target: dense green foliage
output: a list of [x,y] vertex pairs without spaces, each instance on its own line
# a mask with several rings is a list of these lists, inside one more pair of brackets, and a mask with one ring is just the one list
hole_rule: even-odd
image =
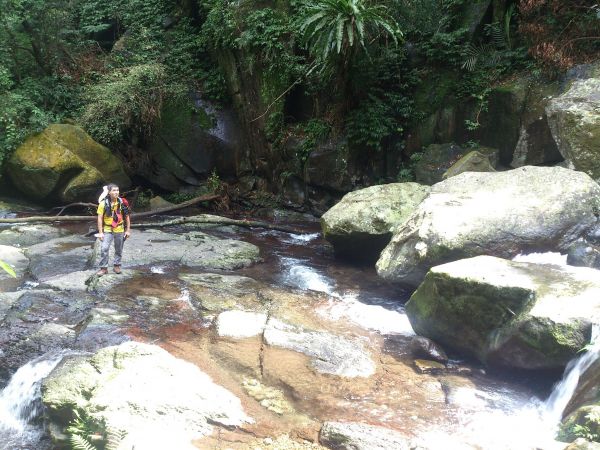
[[[503,2],[452,0],[243,0],[0,0],[0,164],[29,134],[40,130],[50,123],[70,119],[82,125],[95,139],[128,157],[139,158],[160,117],[163,100],[195,91],[222,104],[230,102],[232,90],[257,91],[241,100],[257,103],[247,121],[258,128],[275,151],[282,150],[293,135],[303,140],[294,153],[300,167],[320,140],[344,136],[354,150],[378,158],[388,152],[403,152],[405,132],[445,104],[473,103],[474,115],[466,119],[467,129],[479,128],[479,115],[486,110],[488,92],[501,80],[523,70],[538,70],[528,55],[533,54],[545,70],[556,54],[559,39],[550,35],[563,28],[569,40],[556,64],[562,68],[597,52],[599,43],[592,31],[599,21],[594,1],[578,0],[579,11],[568,10],[565,0],[510,0]],[[300,113],[292,98],[307,98]],[[410,154],[402,154],[405,173],[410,162]],[[477,17],[478,4],[483,4],[488,11]],[[232,66],[239,72],[237,81],[232,82]],[[533,39],[535,29],[547,34]],[[550,56],[550,42],[556,51]]]

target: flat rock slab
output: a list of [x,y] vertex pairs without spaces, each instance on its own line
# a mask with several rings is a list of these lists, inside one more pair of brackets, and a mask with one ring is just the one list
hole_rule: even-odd
[[239,399],[222,387],[216,384],[196,366],[176,358],[157,346],[133,342],[127,342],[117,346],[104,348],[90,357],[77,357],[69,358],[59,365],[42,384],[42,401],[46,407],[49,420],[62,428],[72,419],[75,409],[95,424],[109,433],[126,432],[126,436],[118,448],[154,449],[159,448],[192,448],[191,441],[210,434],[215,423],[227,427],[237,427],[253,420],[244,413]]
[[93,254],[93,240],[81,236],[73,235],[48,240],[31,246],[25,249],[25,253],[30,259],[30,272],[37,280],[42,282],[57,276],[88,269],[90,265]]
[[360,342],[326,332],[312,331],[306,331],[280,321],[276,319],[269,319],[264,334],[264,340],[268,345],[280,347],[302,353],[312,358],[311,364],[318,372],[347,377],[369,377],[375,373],[375,365],[369,354]]
[[21,225],[15,225],[0,232],[0,244],[5,245],[11,245],[21,247],[28,247],[39,243],[72,234],[59,228],[44,224],[23,224]]
[[448,262],[485,254],[509,259],[520,253],[559,251],[565,252],[579,238],[595,233],[600,225],[598,214],[600,210],[600,186],[584,173],[556,167],[526,167],[503,172],[491,173],[466,172],[433,186],[430,194],[417,208],[413,216],[397,228],[392,240],[382,253],[377,263],[378,274],[387,279],[414,286],[419,285],[431,267]]
[[326,422],[321,429],[319,436],[319,440],[322,445],[334,450],[407,450],[414,448],[411,443],[410,439],[396,431],[385,428],[360,423],[348,422]]
[[158,264],[166,262],[176,262],[186,266],[225,270],[232,270],[250,266],[260,260],[259,248],[252,244],[232,239],[220,239],[197,231],[184,234],[172,234],[156,230],[140,231],[135,230],[124,245],[123,260],[123,265],[141,265]]
[[592,323],[600,321],[600,271],[594,269],[518,262],[487,256],[480,256],[433,267],[406,306],[406,312],[415,331],[441,344],[477,358],[487,364],[530,369],[554,369],[564,367],[590,339]]

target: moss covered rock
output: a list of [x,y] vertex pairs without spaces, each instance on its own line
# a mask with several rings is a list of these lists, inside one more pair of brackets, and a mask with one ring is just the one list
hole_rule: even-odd
[[448,169],[443,175],[443,179],[446,179],[464,172],[494,172],[495,170],[490,161],[489,157],[477,151],[471,151],[461,158]]
[[592,79],[574,81],[569,90],[559,97],[552,100],[546,108],[551,131],[561,153],[565,159],[571,163],[575,169],[585,172],[596,180],[600,180],[600,78],[590,78]]
[[167,102],[161,113],[161,121],[149,146],[149,152],[157,167],[167,172],[158,177],[156,172],[144,174],[150,181],[164,189],[175,190],[185,184],[197,185],[215,169],[220,176],[236,175],[242,154],[239,127],[233,111],[225,109],[218,110],[210,104],[198,98],[193,101],[186,99]]
[[444,144],[433,144],[428,146],[425,150],[422,157],[415,166],[415,177],[417,182],[428,185],[432,185],[441,181],[445,172],[455,163],[467,153],[465,149],[455,144],[448,143]]
[[560,428],[559,435],[562,440],[569,441],[582,437],[589,441],[600,442],[600,403],[598,404],[585,406],[580,408],[571,414],[565,419]]
[[371,259],[376,260],[379,254],[389,241],[394,227],[405,220],[412,214],[419,203],[428,195],[430,188],[416,183],[393,183],[384,185],[373,186],[346,194],[341,201],[323,215],[321,221],[324,236],[334,247],[337,254],[362,259]]
[[415,331],[443,345],[478,359],[486,364],[529,369],[554,369],[564,367],[590,339],[592,321],[600,317],[600,282],[597,271],[590,269],[515,262],[489,256],[480,256],[433,267],[405,306],[408,316]]
[[67,124],[53,124],[40,133],[30,137],[17,149],[8,162],[8,173],[13,183],[21,192],[36,200],[50,200],[68,203],[78,200],[89,200],[94,197],[99,187],[108,182],[115,182],[122,188],[127,188],[131,183],[120,160],[105,147],[94,141],[82,128]]
[[416,286],[422,281],[429,268],[449,261],[485,254],[508,258],[512,258],[521,252],[540,251],[565,251],[580,237],[592,233],[598,225],[598,214],[600,210],[600,186],[584,173],[556,167],[541,167],[528,166],[504,172],[466,172],[446,180],[433,186],[429,196],[418,206],[413,216],[395,231],[391,241],[381,254],[377,267],[379,275],[391,280]]

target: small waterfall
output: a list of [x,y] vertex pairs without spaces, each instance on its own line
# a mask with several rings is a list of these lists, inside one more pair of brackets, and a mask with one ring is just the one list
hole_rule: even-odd
[[558,424],[566,407],[576,390],[580,377],[591,365],[596,360],[600,357],[600,324],[594,324],[592,328],[592,335],[590,343],[587,350],[578,358],[572,360],[567,366],[562,379],[554,388],[552,393],[546,402],[547,414],[547,420],[554,424]]
[[30,445],[40,438],[41,430],[31,425],[32,421],[40,415],[42,409],[40,388],[42,382],[65,356],[65,352],[53,352],[32,360],[17,370],[10,380],[8,384],[0,393],[0,444],[8,445],[4,448],[18,449],[23,445]]

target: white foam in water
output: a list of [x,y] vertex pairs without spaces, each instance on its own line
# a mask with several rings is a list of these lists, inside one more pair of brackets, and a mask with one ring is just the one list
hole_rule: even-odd
[[31,426],[30,422],[38,416],[41,412],[40,400],[41,396],[40,389],[41,383],[64,357],[66,352],[44,355],[27,363],[16,371],[5,388],[0,393],[0,443],[11,444],[13,448],[22,443],[32,442],[39,438],[41,431]]
[[153,266],[150,268],[151,272],[151,273],[158,274],[164,274],[165,272],[165,268],[162,266]]
[[520,254],[511,259],[516,262],[527,262],[541,264],[567,265],[567,255],[556,252],[547,252],[543,253],[538,253]]
[[551,395],[546,403],[547,413],[547,419],[552,423],[557,424],[560,420],[564,410],[574,393],[577,387],[580,377],[592,364],[596,360],[600,357],[600,324],[595,324],[592,328],[592,333],[591,342],[586,351],[578,358],[571,361],[568,365],[562,380],[555,386]]
[[340,296],[334,295],[329,307],[318,312],[335,320],[345,318],[366,329],[377,331],[383,334],[388,334],[393,333],[405,335],[415,335],[407,316],[399,310],[391,310],[379,305],[366,304],[358,300],[355,295],[346,295]]
[[494,400],[488,409],[468,415],[463,408],[459,421],[460,425],[451,432],[440,430],[424,430],[419,433],[419,442],[428,448],[460,449],[474,446],[488,450],[555,449],[563,449],[565,444],[556,442],[555,437],[564,409],[575,392],[580,377],[600,355],[600,325],[594,325],[591,344],[585,353],[570,362],[566,369],[562,381],[555,386],[552,393],[546,402],[535,399],[527,401],[509,400],[499,407]]
[[334,293],[335,284],[328,278],[320,274],[314,269],[301,264],[296,264],[297,260],[290,258],[283,258],[284,265],[288,266],[288,271],[284,278],[285,283],[304,290],[310,290],[325,293],[331,295]]
[[290,234],[291,240],[301,242],[309,242],[319,237],[321,233],[312,233],[310,234]]
[[398,333],[406,335],[413,335],[414,333],[406,315],[398,310],[391,310],[378,305],[367,304],[357,300],[357,294],[349,294],[343,295],[337,292],[335,282],[329,278],[319,273],[314,269],[299,263],[300,261],[290,258],[283,258],[284,265],[288,266],[288,271],[285,277],[285,282],[303,290],[310,290],[325,293],[331,297],[330,304],[325,308],[318,311],[321,315],[337,320],[343,317],[364,328],[385,333]]

